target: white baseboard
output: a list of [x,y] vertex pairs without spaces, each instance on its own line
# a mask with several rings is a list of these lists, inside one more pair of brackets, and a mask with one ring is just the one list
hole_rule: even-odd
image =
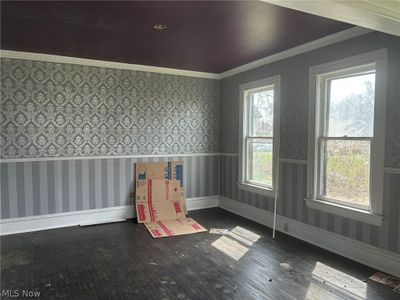
[[[80,225],[97,224],[114,222],[135,217],[135,210],[134,206],[116,206],[118,207],[113,207],[98,209],[94,209],[78,211],[35,216],[16,218],[12,218],[0,220],[0,235],[6,235],[43,230]],[[218,207],[219,203],[219,196],[211,196],[205,197],[191,198],[187,199],[187,206],[189,211],[194,210],[214,207]]]
[[[345,257],[389,274],[400,277],[400,255],[396,253],[385,250],[324,230],[309,225],[283,216],[278,215],[277,220],[276,229],[284,233]],[[273,213],[265,210],[261,209],[230,199],[224,197],[220,197],[219,206],[223,209],[269,227],[272,227],[273,221]]]
[[208,208],[219,207],[219,197],[220,196],[216,195],[214,196],[200,197],[187,199],[187,207],[189,211]]
[[84,210],[80,211],[44,215],[27,217],[4,219],[0,221],[0,235],[6,235],[20,233],[43,230],[65,227],[74,226],[87,223],[116,220],[132,218],[135,216],[135,211],[134,206],[118,206],[108,208]]

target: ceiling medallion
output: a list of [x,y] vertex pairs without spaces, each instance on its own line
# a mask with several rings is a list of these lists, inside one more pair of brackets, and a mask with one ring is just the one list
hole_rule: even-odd
[[154,29],[160,32],[165,30],[167,26],[162,24],[155,24],[153,27]]

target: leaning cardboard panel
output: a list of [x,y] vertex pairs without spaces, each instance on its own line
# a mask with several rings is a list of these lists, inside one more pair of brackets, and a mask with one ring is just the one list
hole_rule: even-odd
[[157,180],[150,179],[146,180],[136,180],[136,202],[148,202],[150,197],[152,201],[180,201],[183,197],[183,191],[180,187],[180,182],[176,180]]
[[150,179],[146,180],[136,180],[136,205],[137,219],[139,223],[161,220],[168,220],[181,218],[185,218],[185,205],[184,201],[183,190],[180,186],[180,182],[176,180],[155,180]]
[[137,203],[136,206],[137,217],[138,223],[152,222],[161,220],[166,221],[166,220],[181,219],[185,219],[185,214],[181,202],[175,201],[177,202],[165,201],[159,201],[151,203]]
[[168,237],[179,235],[191,234],[196,233],[207,231],[207,230],[194,220],[190,218],[183,219],[171,220],[164,221],[152,222],[148,222],[144,224],[152,236],[153,238]]
[[135,180],[142,180],[151,179],[156,180],[167,179],[172,180],[174,179],[179,181],[182,188],[183,186],[183,161],[174,161],[172,162],[143,162],[136,163],[136,173]]

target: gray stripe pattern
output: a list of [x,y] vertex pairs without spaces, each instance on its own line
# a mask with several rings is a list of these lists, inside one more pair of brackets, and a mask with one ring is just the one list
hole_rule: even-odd
[[218,155],[211,156],[206,155],[202,156],[180,157],[167,157],[143,159],[120,158],[60,161],[0,163],[1,197],[1,219],[67,212],[134,204],[131,196],[134,186],[134,166],[135,162],[150,161],[151,162],[184,160],[184,185],[187,198],[219,195],[219,171],[220,159]]
[[[382,226],[375,226],[346,218],[312,209],[307,207],[304,199],[306,195],[306,187],[307,169],[306,165],[286,163],[282,163],[280,167],[280,198],[278,204],[278,214],[332,232],[384,249],[395,252],[400,253],[400,222],[399,218],[400,212],[400,175],[386,173],[384,179],[384,192],[383,213],[385,217]],[[238,157],[234,156],[221,156],[221,177],[223,178],[221,186],[221,195],[225,197],[263,209],[273,212],[273,203],[274,199],[261,196],[245,191],[239,190],[236,183],[237,177]]]

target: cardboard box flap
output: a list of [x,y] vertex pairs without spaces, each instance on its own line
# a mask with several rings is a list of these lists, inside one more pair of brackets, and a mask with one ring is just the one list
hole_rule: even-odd
[[183,219],[185,218],[185,214],[183,206],[181,201],[169,202],[171,201],[157,201],[159,202],[147,203],[145,202],[136,204],[136,210],[138,223],[150,222],[162,220]]
[[184,219],[168,220],[164,221],[150,222],[145,223],[145,225],[148,230],[153,238],[168,237],[179,235],[198,233],[208,231],[194,220],[190,218],[186,218]]

